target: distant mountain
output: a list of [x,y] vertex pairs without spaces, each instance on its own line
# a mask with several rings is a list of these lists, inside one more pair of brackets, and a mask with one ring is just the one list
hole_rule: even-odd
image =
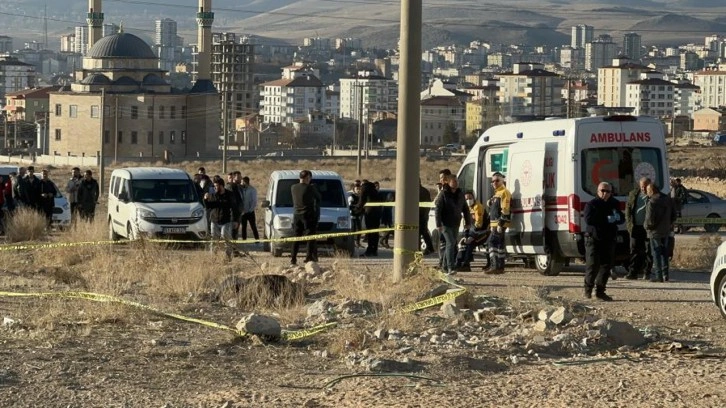
[[671,14],[667,14],[662,16],[647,18],[630,27],[633,32],[654,33],[656,32],[662,43],[678,39],[682,42],[699,40],[702,41],[705,36],[711,33],[717,33],[726,31],[726,24],[697,18],[686,15]]
[[[580,23],[595,26],[596,34],[610,33],[616,40],[629,30],[640,32],[644,44],[691,42],[707,33],[725,31],[723,18],[712,19],[726,14],[726,0],[437,0],[423,2],[424,47],[449,43],[464,43],[476,39],[499,43],[526,43],[532,45],[560,45],[569,43],[570,28]],[[400,1],[390,0],[212,0],[215,16],[214,29],[269,38],[271,42],[290,42],[299,44],[307,36],[333,37],[348,36],[363,38],[365,46],[388,48],[395,47],[399,36]],[[2,0],[0,4],[0,35],[11,35],[17,39],[16,47],[28,40],[42,38],[43,8],[47,3],[49,35],[56,48],[60,34],[71,32],[74,25],[85,23],[87,0]],[[196,24],[195,17],[197,2],[193,0],[152,0],[105,0],[103,6],[107,22],[123,23],[128,31],[139,32],[146,38],[153,36],[155,19],[167,17],[178,21],[179,34],[188,42],[195,42]],[[709,7],[707,14],[702,7]]]

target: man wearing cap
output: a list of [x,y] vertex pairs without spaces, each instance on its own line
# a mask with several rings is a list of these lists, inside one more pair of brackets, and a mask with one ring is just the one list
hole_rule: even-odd
[[511,202],[512,196],[510,192],[506,187],[504,181],[504,175],[499,172],[495,172],[492,176],[491,182],[495,194],[488,201],[489,224],[491,232],[488,243],[491,266],[485,270],[485,274],[503,274],[506,259],[505,232],[510,225],[511,217]]

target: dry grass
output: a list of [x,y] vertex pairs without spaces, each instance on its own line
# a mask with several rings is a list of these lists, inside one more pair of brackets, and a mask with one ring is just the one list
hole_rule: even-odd
[[704,234],[699,237],[698,243],[695,247],[689,246],[680,246],[676,245],[671,263],[673,267],[691,270],[706,271],[710,271],[717,252],[718,247],[723,241],[720,235],[716,234]]
[[22,207],[16,210],[14,214],[6,219],[6,240],[12,243],[30,241],[36,241],[46,237],[46,217],[35,210],[24,207]]

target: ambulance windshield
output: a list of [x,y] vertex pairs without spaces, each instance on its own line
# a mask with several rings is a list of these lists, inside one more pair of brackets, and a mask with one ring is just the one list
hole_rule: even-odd
[[597,196],[596,191],[600,182],[608,182],[613,186],[615,195],[626,195],[638,185],[638,180],[646,176],[663,188],[662,157],[660,149],[649,147],[605,147],[582,150],[582,187],[584,191],[593,196]]

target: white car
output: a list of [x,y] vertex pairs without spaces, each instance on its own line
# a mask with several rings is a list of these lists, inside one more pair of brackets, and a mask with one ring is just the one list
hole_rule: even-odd
[[710,285],[712,297],[720,312],[723,317],[726,318],[726,241],[719,246],[712,270],[710,281]]

